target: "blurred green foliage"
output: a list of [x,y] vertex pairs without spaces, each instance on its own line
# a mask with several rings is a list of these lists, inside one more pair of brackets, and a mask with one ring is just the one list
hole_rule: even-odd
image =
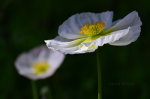
[[[135,42],[127,46],[122,47],[118,47],[107,45],[100,48],[99,49],[101,59],[102,71],[102,75],[103,99],[150,99],[150,57],[150,41],[149,37],[150,37],[149,29],[150,5],[149,7],[150,1],[148,0],[73,0],[28,0],[0,0],[0,61],[1,65],[0,70],[0,99],[32,99],[30,80],[23,77],[18,74],[14,66],[14,62],[17,56],[21,53],[39,45],[44,44],[44,40],[54,38],[57,34],[58,26],[70,16],[76,13],[85,12],[101,12],[105,11],[110,10],[114,11],[114,19],[121,18],[126,15],[130,12],[134,10],[138,11],[140,16],[143,23],[141,35],[139,39]],[[96,58],[95,53],[88,53],[90,54],[71,55],[67,55],[66,59],[59,70],[51,77],[45,80],[37,82],[39,92],[43,86],[48,86],[51,88],[51,92],[53,99],[97,99],[97,81]],[[39,94],[40,97],[40,91]]]

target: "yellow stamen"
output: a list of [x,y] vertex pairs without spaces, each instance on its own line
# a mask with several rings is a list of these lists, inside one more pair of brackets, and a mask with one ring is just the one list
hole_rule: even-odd
[[39,75],[40,75],[47,72],[51,67],[50,66],[48,63],[49,62],[38,62],[34,64],[33,67],[34,74]]
[[92,36],[96,35],[100,33],[104,30],[105,26],[105,23],[103,22],[97,22],[90,24],[86,24],[81,27],[80,32],[81,33],[86,34],[84,35]]

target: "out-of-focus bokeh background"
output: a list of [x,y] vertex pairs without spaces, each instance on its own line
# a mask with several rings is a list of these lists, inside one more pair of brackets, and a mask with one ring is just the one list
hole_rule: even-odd
[[[110,10],[114,11],[114,20],[123,17],[129,13],[134,10],[138,11],[140,16],[143,23],[141,35],[139,39],[135,42],[127,46],[119,47],[107,45],[99,48],[100,58],[101,58],[102,72],[103,99],[150,99],[150,34],[149,30],[150,22],[149,20],[150,16],[150,0],[73,0],[8,0],[0,0],[0,99],[32,99],[31,86],[31,81],[19,75],[16,70],[14,66],[14,62],[17,56],[21,53],[29,50],[39,45],[44,44],[44,40],[54,38],[57,34],[57,30],[59,25],[69,17],[75,13],[88,12],[101,12],[105,11]],[[97,99],[97,79],[96,58],[95,53],[88,53],[90,54],[71,55],[67,55],[66,59],[59,70],[51,77],[47,79],[38,81],[37,82],[39,93],[40,98],[40,91],[43,86],[48,86],[51,90],[51,92],[53,99]],[[48,95],[49,97],[50,90]]]

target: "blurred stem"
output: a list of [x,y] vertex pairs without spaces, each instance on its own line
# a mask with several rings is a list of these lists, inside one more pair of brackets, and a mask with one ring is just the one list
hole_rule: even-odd
[[31,81],[32,89],[33,99],[38,99],[37,87],[36,86],[36,81],[31,80],[33,81]]
[[51,88],[47,86],[44,86],[41,90],[42,99],[52,99]]
[[100,59],[98,49],[96,52],[97,63],[97,67],[98,81],[98,99],[102,99],[102,89],[101,82],[102,84],[101,77],[101,70]]
[[51,87],[49,87],[49,88],[48,94],[49,92],[48,96],[49,95],[48,99],[52,99]]

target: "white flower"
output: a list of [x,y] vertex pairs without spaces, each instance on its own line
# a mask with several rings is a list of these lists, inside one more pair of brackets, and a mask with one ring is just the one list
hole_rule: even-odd
[[82,53],[91,52],[95,51],[98,47],[99,46],[103,46],[104,44],[108,44],[112,45],[121,46],[127,45],[134,41],[138,38],[140,34],[141,28],[142,23],[136,11],[134,11],[129,14],[122,19],[112,22],[113,14],[113,12],[107,11],[108,12],[98,13],[93,13],[87,12],[89,13],[84,13],[76,14],[72,16],[68,19],[61,25],[60,26],[58,31],[59,35],[55,39],[51,40],[47,40],[45,41],[48,47],[48,48],[57,50],[63,53],[68,54],[73,54]]
[[55,72],[60,66],[63,61],[65,56],[61,53],[57,51],[50,50],[45,46],[41,46],[37,47],[28,52],[26,52],[20,55],[17,59],[15,63],[15,65],[19,74],[33,80],[43,79],[53,75]]

